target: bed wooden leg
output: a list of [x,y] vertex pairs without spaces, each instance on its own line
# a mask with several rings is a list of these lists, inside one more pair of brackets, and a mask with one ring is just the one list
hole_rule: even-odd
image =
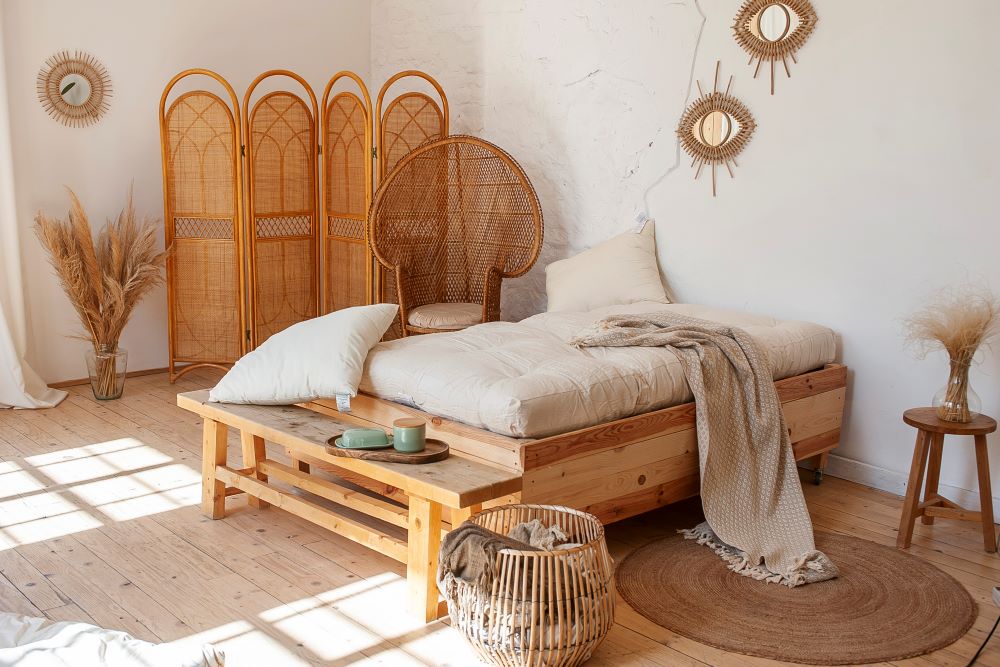
[[[267,475],[258,471],[259,462],[266,458],[266,452],[264,439],[244,430],[241,433],[241,442],[244,468],[253,468],[255,478],[263,482],[267,482]],[[266,509],[271,505],[266,501],[262,500],[258,497],[254,496],[248,494],[248,504],[252,507],[259,509]]]
[[815,485],[820,485],[822,482],[825,470],[828,464],[829,456],[829,452],[825,452],[818,455],[815,460],[814,477],[813,481]]
[[225,483],[217,478],[215,469],[219,466],[225,466],[227,462],[227,425],[205,417],[203,427],[203,451],[202,510],[205,515],[213,519],[219,519],[224,517],[225,509]]
[[436,579],[441,533],[442,505],[411,494],[408,512],[408,534],[407,575],[409,594],[409,600],[412,611],[427,623],[437,619],[439,613],[438,594]]

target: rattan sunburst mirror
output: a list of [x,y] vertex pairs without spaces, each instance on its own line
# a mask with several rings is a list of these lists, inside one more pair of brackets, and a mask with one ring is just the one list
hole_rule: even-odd
[[107,113],[112,92],[110,76],[104,66],[95,58],[89,54],[79,51],[72,55],[67,51],[61,51],[46,60],[38,75],[37,90],[39,100],[46,112],[55,119],[67,126],[80,127],[92,124],[98,121]]
[[735,39],[750,56],[749,64],[757,61],[754,78],[759,74],[762,64],[766,59],[770,64],[770,87],[773,96],[775,88],[775,62],[781,60],[787,77],[791,77],[788,58],[797,63],[795,54],[802,46],[814,30],[818,18],[810,0],[745,0],[736,17],[733,26]]
[[717,62],[712,93],[705,93],[700,83],[696,81],[700,96],[685,111],[680,120],[677,131],[681,146],[693,159],[692,164],[697,179],[706,165],[711,165],[712,193],[716,197],[716,170],[718,165],[725,165],[730,177],[734,177],[733,167],[737,166],[736,157],[745,147],[756,127],[755,122],[747,107],[738,99],[730,94],[733,80],[731,75],[725,93],[718,90],[721,63]]

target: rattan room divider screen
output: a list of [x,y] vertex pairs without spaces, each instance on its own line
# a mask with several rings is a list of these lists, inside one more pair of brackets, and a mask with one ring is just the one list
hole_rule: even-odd
[[[257,77],[247,89],[241,104],[232,86],[217,73],[201,68],[185,70],[170,80],[162,94],[159,111],[162,154],[166,245],[174,247],[167,268],[170,381],[190,370],[206,366],[227,370],[238,358],[287,326],[323,313],[379,300],[382,293],[367,241],[366,224],[376,174],[387,174],[412,148],[448,133],[448,104],[443,89],[431,76],[413,69],[397,73],[382,86],[374,114],[367,87],[356,73],[341,70],[328,81],[320,105],[307,81],[290,70],[270,70]],[[228,100],[209,90],[187,90],[166,106],[177,83],[194,76],[208,77],[224,90]],[[406,86],[381,112],[390,87],[408,77],[434,88],[440,101]],[[294,81],[302,92],[281,89],[275,81]]]
[[[227,81],[212,71],[192,68],[176,75],[166,86],[159,105],[163,173],[165,245],[173,249],[167,260],[169,371],[171,381],[198,366],[212,366],[224,369],[246,351],[245,327],[242,204],[242,165],[240,157],[240,114],[237,96]],[[166,109],[167,96],[179,81],[191,76],[210,77],[228,93],[229,102],[208,90],[185,91]],[[185,365],[178,373],[177,364]]]
[[[380,185],[403,157],[422,144],[449,135],[449,110],[447,97],[442,87],[433,77],[419,70],[404,70],[390,77],[381,88],[377,98],[375,120],[376,124],[378,175]],[[397,291],[395,283],[395,276],[380,267],[376,267],[372,298],[377,302],[395,302]],[[420,91],[409,90],[400,94],[383,107],[388,92],[396,84],[418,83],[422,81],[428,83],[438,95],[439,101]],[[401,328],[396,323],[386,336],[390,338],[401,335]]]
[[[288,70],[272,70],[259,75],[247,89],[243,101],[244,133],[246,165],[248,280],[251,330],[251,347],[256,348],[269,337],[291,325],[319,315],[320,267],[320,245],[317,140],[318,105],[312,89],[302,77]],[[263,95],[251,106],[254,93],[262,82],[279,77],[289,78],[297,82],[306,93],[308,100],[288,90],[274,90]]]
[[[324,313],[370,302],[373,288],[373,262],[366,239],[365,226],[373,188],[373,140],[371,99],[363,81],[355,73],[342,71],[332,77],[325,88],[322,101],[323,155],[323,184],[322,219],[325,226],[325,244]],[[342,83],[357,87],[357,93],[336,88]]]

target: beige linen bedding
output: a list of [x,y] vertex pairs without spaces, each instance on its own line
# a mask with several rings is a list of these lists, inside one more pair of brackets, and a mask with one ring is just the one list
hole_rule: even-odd
[[687,402],[693,399],[680,364],[670,351],[660,348],[576,348],[567,343],[576,333],[609,315],[663,311],[737,326],[747,331],[768,356],[774,380],[810,371],[834,360],[836,349],[836,334],[823,326],[698,305],[641,302],[584,312],[546,312],[515,323],[503,322],[487,323],[456,332],[414,336],[378,344],[369,353],[359,390],[385,399],[408,404],[428,412],[512,437],[544,437]]

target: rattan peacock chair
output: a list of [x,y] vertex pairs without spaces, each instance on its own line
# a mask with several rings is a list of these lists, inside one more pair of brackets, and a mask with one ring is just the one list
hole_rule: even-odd
[[472,325],[500,319],[501,280],[523,275],[533,266],[539,254],[543,237],[543,218],[537,195],[521,167],[505,151],[486,141],[472,136],[455,135],[422,144],[399,162],[380,187],[369,210],[368,237],[373,255],[388,274],[382,299],[399,303],[402,335],[459,330]]

